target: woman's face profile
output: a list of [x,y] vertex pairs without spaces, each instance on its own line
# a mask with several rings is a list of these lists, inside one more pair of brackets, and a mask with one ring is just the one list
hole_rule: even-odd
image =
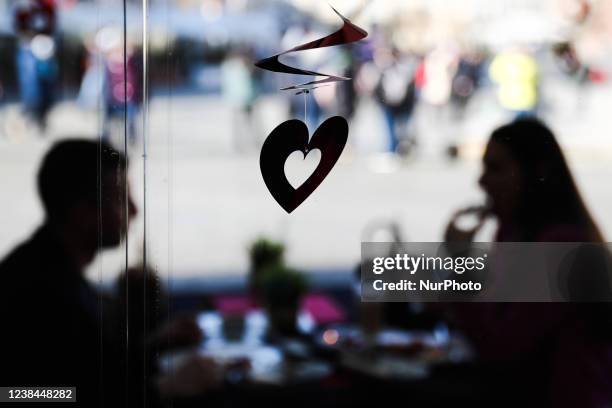
[[495,141],[490,141],[487,146],[483,159],[483,172],[479,180],[479,184],[486,194],[489,202],[491,212],[498,217],[503,219],[507,219],[512,216],[518,204],[520,191],[521,181],[520,168],[517,162],[505,146]]

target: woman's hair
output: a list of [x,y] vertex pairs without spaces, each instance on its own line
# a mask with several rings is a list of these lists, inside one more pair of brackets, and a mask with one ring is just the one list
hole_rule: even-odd
[[576,228],[585,236],[585,240],[596,242],[603,242],[603,238],[585,205],[577,188],[560,147],[550,129],[540,121],[533,119],[523,119],[500,127],[493,132],[490,140],[506,148],[519,165],[521,184],[519,188],[520,198],[516,214],[521,238],[525,240],[534,240],[548,227],[559,225],[568,225]]

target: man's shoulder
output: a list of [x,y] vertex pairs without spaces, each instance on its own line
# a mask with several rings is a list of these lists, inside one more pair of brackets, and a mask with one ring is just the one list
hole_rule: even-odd
[[6,255],[0,262],[0,275],[2,278],[6,278],[5,274],[9,274],[13,272],[17,272],[25,268],[29,264],[34,263],[38,258],[31,244],[31,239],[30,239],[19,244]]
[[[48,248],[46,248],[41,235],[41,231],[37,230],[30,238],[19,244],[0,261],[0,280],[5,285],[10,282],[18,283],[30,280],[35,276],[34,272],[39,271],[45,263],[48,256]],[[6,289],[10,290],[10,287]]]

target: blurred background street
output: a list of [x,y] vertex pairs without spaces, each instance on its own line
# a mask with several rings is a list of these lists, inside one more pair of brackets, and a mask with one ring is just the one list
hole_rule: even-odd
[[[471,150],[468,157],[450,161],[443,153],[444,144],[437,129],[429,129],[420,142],[431,150],[397,163],[388,161],[387,156],[375,153],[384,147],[384,129],[382,116],[374,102],[364,101],[360,118],[350,126],[349,144],[339,163],[317,191],[291,215],[287,215],[268,193],[259,171],[259,156],[255,147],[240,154],[234,153],[231,133],[224,124],[230,121],[231,111],[212,97],[173,96],[172,101],[162,95],[152,99],[150,128],[149,191],[150,243],[160,249],[151,251],[153,263],[159,256],[168,263],[166,244],[172,239],[172,268],[174,276],[192,277],[232,273],[241,274],[247,266],[247,246],[259,236],[265,235],[288,243],[288,260],[310,270],[347,270],[359,260],[361,239],[390,239],[389,234],[368,235],[369,227],[396,222],[401,226],[406,241],[440,241],[448,218],[457,208],[483,201],[476,182],[481,168],[476,152],[481,150],[491,127],[498,122],[493,118],[472,124],[477,131],[462,148]],[[81,111],[68,101],[57,106],[51,114],[49,135],[43,139],[25,135],[20,138],[2,140],[0,181],[4,189],[4,206],[9,209],[0,215],[3,230],[0,246],[5,252],[42,221],[42,211],[36,199],[35,174],[38,164],[50,142],[62,136],[95,136],[98,124],[95,115]],[[610,143],[603,135],[589,135],[588,121],[568,124],[575,130],[559,132],[565,144],[574,144],[570,157],[579,185],[606,237],[612,233],[612,195],[608,184],[612,174]],[[131,147],[131,182],[136,196],[140,198],[142,166],[141,145]],[[100,257],[104,273],[112,276],[124,260],[122,248]],[[282,120],[283,100],[269,100],[265,115],[269,115],[265,133]],[[130,244],[135,258],[139,256],[142,222],[140,216],[134,226]],[[8,107],[6,113],[19,123],[20,117]],[[92,276],[97,276],[101,264],[92,266]]]

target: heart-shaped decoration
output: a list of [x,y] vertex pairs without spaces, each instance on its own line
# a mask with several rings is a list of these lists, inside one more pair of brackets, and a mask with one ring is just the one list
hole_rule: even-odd
[[[323,122],[315,132],[310,142],[307,126],[302,121],[294,119],[286,121],[279,125],[272,131],[263,144],[260,157],[260,167],[265,184],[272,195],[285,211],[290,213],[305,201],[321,183],[331,171],[341,154],[348,138],[348,123],[343,117],[335,116]],[[300,186],[296,189],[288,181],[284,171],[285,163],[290,154],[298,150],[305,156],[314,149],[318,149],[321,153],[320,162],[310,177]]]

